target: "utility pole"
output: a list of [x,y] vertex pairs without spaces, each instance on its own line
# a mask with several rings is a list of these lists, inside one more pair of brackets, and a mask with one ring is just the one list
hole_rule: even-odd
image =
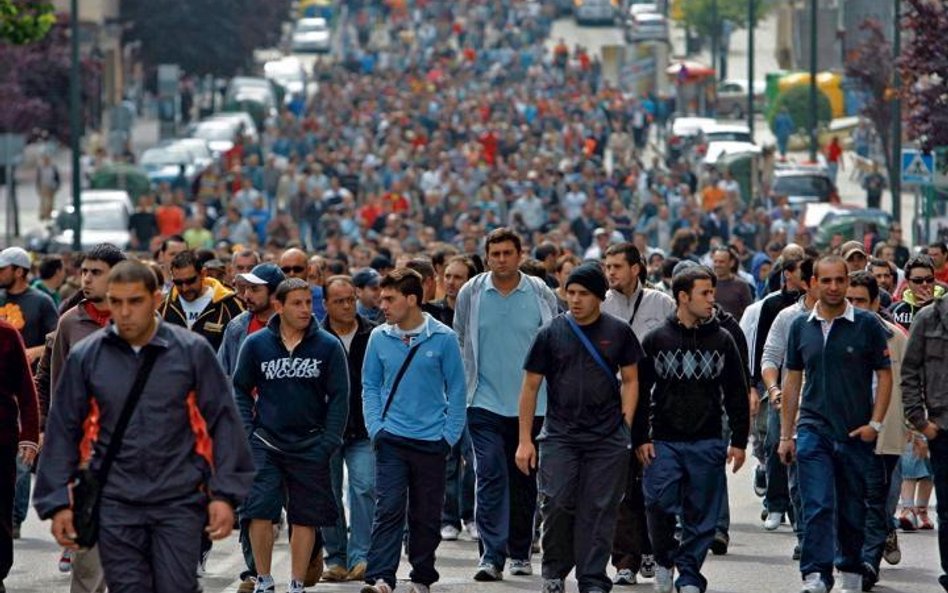
[[718,0],[712,0],[711,5],[711,19],[712,23],[711,46],[711,56],[712,62],[711,66],[715,73],[715,80],[719,79],[720,40],[720,28],[718,8]]
[[747,59],[748,73],[748,91],[747,114],[747,123],[750,133],[751,138],[754,138],[755,118],[755,50],[755,22],[756,24],[755,4],[756,0],[748,0],[748,55]]
[[[902,139],[902,121],[900,93],[902,84],[898,66],[895,62],[893,86],[895,93],[893,104],[892,152],[891,157],[892,168],[889,172],[892,210],[891,214],[895,222],[901,222],[901,161]],[[901,53],[901,0],[894,0],[893,60],[897,61]]]
[[811,0],[810,5],[810,65],[809,110],[809,155],[810,161],[815,163],[817,159],[818,143],[817,128],[818,124],[817,101],[817,78],[818,28],[818,0]]
[[80,152],[80,135],[81,131],[80,110],[79,29],[78,0],[71,0],[70,5],[71,57],[69,102],[70,136],[72,168],[72,199],[74,214],[73,250],[79,253],[82,249],[81,234],[82,226],[81,195]]

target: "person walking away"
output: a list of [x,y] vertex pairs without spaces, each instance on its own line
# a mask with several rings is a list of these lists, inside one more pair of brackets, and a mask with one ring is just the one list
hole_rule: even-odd
[[[195,568],[200,558],[200,534],[205,532],[214,540],[228,537],[234,522],[233,509],[248,491],[253,474],[249,451],[237,416],[228,382],[207,341],[163,321],[154,313],[162,299],[156,276],[146,264],[125,261],[114,266],[109,273],[107,296],[113,324],[107,329],[93,333],[71,349],[56,389],[45,433],[44,453],[38,467],[34,504],[41,519],[52,519],[52,535],[61,546],[77,549],[70,484],[79,468],[91,463],[91,470],[98,473],[116,430],[116,422],[134,384],[141,385],[140,402],[131,412],[125,442],[115,455],[114,471],[103,477],[98,545],[106,581],[112,593],[157,593],[199,590]],[[86,429],[97,424],[98,431]]]
[[362,372],[363,408],[366,428],[376,453],[376,506],[363,593],[391,593],[394,589],[407,516],[410,593],[426,593],[439,576],[435,566],[435,553],[440,541],[439,531],[444,494],[446,454],[460,438],[465,422],[465,374],[458,340],[454,332],[420,309],[424,297],[421,274],[407,268],[397,268],[381,279],[381,305],[387,323],[374,329],[369,339]]
[[638,363],[643,351],[627,321],[599,312],[608,284],[602,270],[597,265],[584,265],[573,270],[565,285],[571,311],[554,319],[539,331],[524,362],[525,375],[520,404],[520,436],[517,454],[517,467],[527,476],[538,466],[538,455],[533,442],[532,427],[540,384],[546,379],[548,386],[548,413],[539,437],[539,480],[543,557],[543,593],[564,593],[564,579],[575,567],[581,593],[606,593],[613,585],[605,570],[612,550],[620,499],[624,496],[631,448],[631,425],[638,397]]
[[48,154],[44,154],[41,158],[40,163],[36,171],[36,188],[40,198],[40,208],[39,219],[42,221],[50,220],[52,212],[55,207],[55,195],[61,185],[61,178],[59,170]]
[[[632,435],[640,463],[644,466],[643,483],[649,533],[656,560],[655,588],[658,593],[671,593],[674,587],[681,593],[704,593],[708,580],[699,572],[714,539],[725,487],[725,463],[731,463],[735,473],[743,466],[749,431],[748,389],[740,355],[732,338],[713,318],[715,276],[705,268],[688,268],[673,277],[672,290],[677,302],[677,312],[645,337],[642,346],[646,356],[640,365],[640,404],[637,409]],[[731,434],[729,445],[722,437],[723,416],[726,412]],[[675,537],[676,517],[682,517],[680,543]],[[680,574],[673,583],[675,569]]]
[[[819,259],[814,268],[814,276],[820,287],[820,297],[810,314],[796,318],[791,325],[787,341],[786,370],[781,410],[781,433],[778,454],[785,464],[797,461],[802,506],[803,536],[800,569],[803,580],[801,593],[825,593],[834,587],[834,565],[840,572],[840,592],[855,593],[862,587],[862,552],[864,543],[866,476],[872,469],[874,444],[882,428],[891,393],[891,365],[884,327],[873,314],[854,308],[846,299],[849,277],[845,260],[833,254]],[[804,370],[807,378],[801,400],[800,391]],[[872,387],[874,373],[876,380],[875,397]]]
[[312,312],[312,296],[309,284],[305,280],[294,278],[282,281],[275,292],[275,314],[264,329],[249,336],[241,347],[233,380],[237,405],[250,445],[257,471],[249,494],[243,506],[243,512],[250,521],[249,532],[257,575],[254,592],[271,593],[275,590],[271,567],[274,539],[273,524],[279,521],[284,506],[292,530],[290,541],[291,569],[288,592],[301,593],[314,548],[320,547],[319,528],[335,525],[337,511],[331,490],[329,466],[331,457],[341,444],[348,411],[349,381],[345,353],[339,340],[320,328]]
[[7,593],[3,582],[9,573],[14,561],[13,530],[13,509],[17,475],[17,461],[31,467],[37,454],[39,439],[39,414],[38,403],[24,343],[17,329],[7,322],[0,319],[0,374],[4,379],[0,391],[0,468],[0,539],[0,593]]
[[[513,575],[532,575],[531,554],[537,496],[537,479],[522,474],[516,467],[515,456],[519,438],[517,397],[523,373],[521,365],[538,330],[558,313],[556,296],[541,279],[523,274],[517,269],[523,254],[520,237],[510,229],[498,228],[487,235],[486,252],[489,271],[476,276],[462,287],[457,297],[454,325],[463,354],[467,389],[468,423],[475,455],[476,491],[475,519],[479,535],[480,558],[475,580],[486,582],[502,580],[507,557],[511,559],[510,570]],[[546,406],[545,388],[541,388],[534,426],[534,434],[538,434]]]
[[[375,455],[366,430],[362,409],[362,368],[370,335],[375,325],[356,313],[355,286],[350,276],[331,276],[325,283],[327,319],[325,327],[328,332],[341,340],[346,352],[350,384],[349,413],[341,447],[332,458],[330,466],[334,498],[340,512],[335,527],[321,529],[326,551],[324,580],[332,582],[353,581],[364,581],[371,538],[373,516],[375,511]],[[350,512],[348,523],[343,507],[343,465],[347,470],[349,490],[347,498]]]
[[[946,376],[945,354],[948,350],[948,302],[943,299],[920,311],[913,324],[902,362],[902,373],[901,384],[904,412],[908,424],[922,435],[928,446],[933,472],[934,490],[939,501],[948,500],[948,441],[943,433],[948,429],[948,382]],[[948,505],[939,504],[937,510],[939,527],[938,542],[941,573],[939,583],[948,592],[948,529],[943,529],[948,523]]]
[[877,209],[881,207],[881,201],[883,192],[887,185],[886,178],[879,172],[879,163],[873,162],[871,172],[865,176],[862,182],[862,186],[866,192],[867,208],[873,209]]
[[774,121],[774,131],[777,141],[778,150],[780,154],[780,160],[785,162],[788,149],[789,138],[796,130],[796,125],[791,115],[786,107],[782,107]]
[[826,148],[825,153],[830,178],[835,187],[837,180],[838,172],[844,168],[843,158],[843,150],[839,140],[838,136],[833,136]]

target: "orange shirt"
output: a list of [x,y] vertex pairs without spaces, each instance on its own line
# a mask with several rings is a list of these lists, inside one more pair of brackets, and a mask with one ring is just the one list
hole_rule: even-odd
[[168,205],[158,207],[155,214],[160,236],[168,236],[183,233],[185,225],[185,213],[183,209],[175,205]]
[[716,185],[709,185],[702,190],[702,206],[705,212],[711,212],[723,203],[727,196],[725,191]]

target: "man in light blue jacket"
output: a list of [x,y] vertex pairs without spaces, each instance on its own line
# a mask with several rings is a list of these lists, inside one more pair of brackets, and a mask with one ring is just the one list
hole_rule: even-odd
[[397,268],[381,280],[381,307],[387,323],[374,329],[369,339],[362,370],[363,408],[366,427],[376,452],[376,486],[377,500],[363,593],[391,593],[394,589],[405,525],[406,497],[408,501],[410,580],[412,593],[426,593],[439,576],[435,568],[435,552],[440,541],[440,527],[445,485],[446,455],[462,434],[465,420],[465,393],[464,370],[457,338],[453,331],[421,310],[424,293],[421,274],[407,268]]
[[[478,275],[463,286],[457,297],[454,324],[463,353],[467,388],[468,424],[475,455],[476,491],[475,521],[479,532],[480,561],[474,579],[485,582],[501,580],[507,558],[511,558],[510,573],[514,575],[532,575],[531,554],[537,496],[536,474],[525,475],[516,469],[515,456],[519,438],[518,420],[519,394],[524,375],[522,367],[534,338],[540,329],[559,312],[556,296],[543,281],[519,272],[522,249],[520,238],[508,228],[498,228],[486,237],[486,255],[490,272]],[[540,391],[533,430],[534,439],[539,432],[546,409],[545,385]]]

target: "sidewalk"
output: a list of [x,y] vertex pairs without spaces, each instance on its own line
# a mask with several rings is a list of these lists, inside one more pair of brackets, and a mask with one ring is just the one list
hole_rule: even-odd
[[[37,142],[25,147],[22,164],[17,168],[15,177],[17,185],[17,200],[19,208],[20,237],[15,237],[11,243],[21,245],[25,234],[43,226],[39,219],[39,197],[35,188],[36,170],[40,155],[44,147]],[[72,161],[69,147],[60,145],[53,154],[53,161],[59,169],[62,185],[56,196],[55,208],[61,208],[71,202]],[[131,134],[132,151],[137,155],[158,142],[159,128],[157,119],[142,116],[136,119]],[[0,246],[7,247],[3,231],[6,227],[7,209],[7,187],[0,188],[2,204],[0,208]]]

